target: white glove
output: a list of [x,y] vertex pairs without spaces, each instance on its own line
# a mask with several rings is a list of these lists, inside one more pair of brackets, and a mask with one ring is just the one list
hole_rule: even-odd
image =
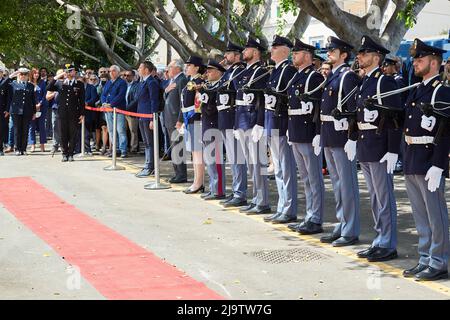
[[246,105],[250,105],[253,101],[255,96],[254,97],[254,93],[245,94],[244,92],[243,96],[243,100]]
[[200,101],[205,104],[208,103],[209,99],[209,95],[206,93],[202,93],[204,94],[200,94]]
[[389,174],[393,174],[396,164],[398,160],[398,154],[387,152],[382,158],[379,162],[382,163],[386,161],[387,163],[387,173]]
[[351,140],[349,139],[346,143],[344,147],[344,150],[347,154],[348,159],[351,161],[352,161],[355,159],[356,153],[356,141]]
[[317,157],[319,155],[321,151],[320,140],[320,135],[316,135],[313,139],[312,141],[312,145],[314,149],[314,153]]
[[256,143],[262,138],[264,130],[264,127],[263,127],[259,125],[255,125],[252,130],[251,134],[253,142]]
[[428,117],[424,115],[422,115],[421,127],[431,132],[433,129],[436,123],[436,118],[433,116]]
[[336,131],[344,131],[348,130],[348,126],[349,126],[348,122],[346,118],[342,118],[344,119],[338,120],[334,119],[333,121],[334,123],[334,127]]
[[308,101],[308,102],[301,101],[301,113],[302,115],[311,114],[313,110],[313,105],[312,101]]
[[275,108],[276,101],[276,97],[272,95],[264,94],[265,101],[265,105],[269,108]]
[[178,129],[177,129],[180,136],[184,135],[185,131],[185,124],[183,123],[181,127]]
[[443,171],[444,170],[435,166],[432,166],[427,172],[425,177],[425,181],[428,181],[428,190],[431,192],[435,192],[440,185],[440,181],[442,176]]
[[378,117],[378,111],[376,110],[371,111],[366,108],[364,108],[364,121],[370,123],[375,121]]
[[239,130],[233,130],[233,134],[236,140],[240,140]]

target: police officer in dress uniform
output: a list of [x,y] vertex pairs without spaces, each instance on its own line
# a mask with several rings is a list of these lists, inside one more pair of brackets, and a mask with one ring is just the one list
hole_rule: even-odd
[[253,179],[253,198],[251,203],[247,206],[243,207],[240,211],[249,214],[262,214],[271,212],[268,195],[267,162],[267,146],[263,137],[264,113],[264,100],[263,91],[266,87],[269,76],[269,71],[262,65],[261,56],[266,49],[261,43],[259,39],[254,39],[249,36],[243,52],[243,59],[247,64],[246,69],[235,83],[237,88],[236,101],[235,135],[242,147],[246,160],[249,172]]
[[360,80],[357,74],[351,71],[347,63],[350,58],[350,52],[353,48],[351,45],[335,37],[329,37],[327,51],[328,60],[332,63],[333,67],[327,79],[322,96],[320,117],[321,123],[321,140],[333,187],[336,203],[336,215],[339,222],[335,227],[332,233],[321,238],[323,243],[331,243],[335,246],[345,246],[355,244],[359,239],[360,228],[359,211],[359,192],[356,168],[356,160],[349,161],[348,153],[354,158],[356,151],[356,142],[348,139],[349,118],[345,117],[341,119],[337,119],[332,116],[333,110],[341,110],[352,109],[356,100],[351,99]]
[[17,76],[17,79],[9,83],[8,91],[7,95],[9,108],[9,114],[11,114],[14,131],[14,139],[16,150],[16,154],[17,156],[26,154],[28,135],[29,128],[31,121],[35,119],[36,109],[36,98],[34,90],[34,85],[28,81],[29,74],[30,70],[26,68],[19,68],[17,71],[10,75],[10,78]]
[[222,77],[226,70],[221,64],[213,60],[209,60],[207,64],[207,69],[206,73],[207,77],[206,87],[199,90],[201,104],[202,134],[204,146],[204,153],[203,155],[209,177],[209,193],[203,196],[203,200],[219,200],[225,198],[225,168],[223,158],[223,144],[222,135],[218,128],[218,111],[216,102],[217,94],[216,90]]
[[272,43],[271,52],[271,58],[275,63],[275,67],[272,71],[266,88],[265,101],[265,119],[264,126],[274,166],[274,174],[279,198],[276,213],[264,219],[273,223],[287,223],[297,220],[297,176],[294,156],[286,134],[288,127],[288,101],[286,92],[292,79],[297,71],[293,65],[288,60],[290,51],[293,46],[292,42],[287,38],[275,35]]
[[[57,91],[59,96],[58,112],[60,120],[60,131],[62,152],[63,154],[62,162],[73,161],[74,149],[76,145],[78,128],[78,124],[82,122],[85,112],[85,93],[84,84],[81,82],[76,80],[77,71],[74,65],[67,64],[66,66],[65,72],[55,77],[47,86],[47,91]],[[62,78],[65,77],[64,81],[57,81]]]
[[397,211],[393,183],[393,174],[398,158],[401,136],[401,128],[399,124],[395,127],[391,117],[386,114],[382,114],[382,110],[374,109],[372,105],[366,105],[370,101],[388,107],[401,108],[401,95],[397,94],[382,98],[379,94],[398,89],[398,85],[393,77],[383,75],[381,68],[384,57],[390,51],[374,41],[368,36],[362,36],[361,45],[357,57],[360,68],[364,70],[364,78],[356,93],[356,101],[357,129],[351,135],[350,139],[357,141],[357,157],[369,191],[371,207],[374,220],[374,228],[377,234],[370,247],[358,253],[358,257],[367,258],[369,262],[386,261],[397,257],[396,247],[397,243]]
[[449,239],[448,211],[445,199],[445,177],[448,177],[450,138],[448,118],[441,117],[437,112],[448,117],[450,113],[449,107],[450,99],[450,89],[442,85],[439,74],[439,69],[442,62],[442,56],[445,51],[425,44],[420,39],[415,39],[411,51],[415,75],[424,78],[419,86],[413,89],[408,97],[406,104],[404,131],[407,145],[404,157],[404,168],[405,180],[408,197],[411,203],[412,211],[419,237],[418,250],[420,257],[417,265],[403,272],[405,277],[414,277],[418,281],[435,280],[448,278]]
[[223,61],[226,67],[229,66],[222,78],[220,82],[216,101],[218,112],[218,127],[221,131],[225,146],[227,161],[231,168],[232,178],[232,193],[224,200],[220,202],[225,207],[238,207],[247,205],[247,167],[241,144],[235,138],[233,132],[235,124],[235,117],[236,83],[241,77],[245,69],[245,65],[241,60],[243,48],[235,44],[228,42]]
[[301,180],[304,186],[306,202],[306,215],[304,221],[300,224],[295,224],[288,226],[293,230],[297,231],[302,234],[314,234],[323,232],[322,226],[324,210],[324,197],[325,193],[322,169],[322,156],[320,144],[320,124],[318,113],[320,110],[320,101],[322,94],[322,87],[325,79],[320,73],[315,71],[315,67],[312,63],[314,54],[316,48],[301,41],[296,38],[293,50],[293,64],[298,70],[287,91],[289,100],[289,108],[288,113],[289,117],[288,128],[289,138],[292,148]]

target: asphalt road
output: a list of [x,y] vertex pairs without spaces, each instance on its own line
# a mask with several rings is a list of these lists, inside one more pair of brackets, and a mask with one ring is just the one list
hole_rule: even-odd
[[[180,191],[190,184],[176,185],[166,190],[145,190],[144,186],[154,179],[137,179],[134,174],[143,162],[142,155],[117,162],[125,166],[126,170],[113,172],[102,170],[111,160],[99,156],[78,160],[72,163],[61,163],[59,154],[53,158],[47,153],[37,152],[25,157],[10,155],[0,158],[0,184],[10,178],[29,177],[38,184],[83,214],[95,220],[100,226],[114,230],[121,237],[155,255],[163,262],[170,265],[225,299],[448,299],[450,295],[450,280],[427,283],[419,283],[401,276],[401,270],[415,265],[417,258],[417,237],[402,175],[394,177],[398,208],[399,258],[390,262],[370,264],[356,257],[355,253],[369,244],[374,235],[367,191],[363,177],[359,174],[361,197],[361,242],[355,246],[339,249],[320,243],[317,236],[301,236],[283,227],[263,222],[261,217],[249,217],[232,210],[225,210],[216,201],[206,202],[197,195],[186,195]],[[0,201],[0,299],[104,299],[108,297],[107,290],[87,276],[88,259],[79,261],[80,278],[76,286],[71,285],[74,275],[72,265],[58,253],[58,247],[50,240],[52,236],[71,236],[56,228],[41,231],[28,226],[37,224],[31,211],[26,219]],[[330,180],[326,176],[326,200],[325,229],[330,231],[336,220],[334,214],[334,201]],[[161,173],[163,178],[171,176],[171,162],[162,162]],[[304,202],[301,185],[299,185],[299,218],[303,218]],[[274,180],[270,182],[271,205],[275,206],[277,197]],[[41,218],[46,209],[44,198],[35,208]],[[0,190],[17,198],[27,197],[12,187],[10,191]],[[134,277],[149,282],[152,275],[143,273]],[[77,230],[78,239],[84,240],[84,230]],[[447,199],[450,204],[450,191],[447,187]],[[111,268],[121,269],[111,261]],[[61,211],[63,225],[65,211]],[[177,284],[171,289],[177,291]],[[147,288],[138,288],[144,292]]]

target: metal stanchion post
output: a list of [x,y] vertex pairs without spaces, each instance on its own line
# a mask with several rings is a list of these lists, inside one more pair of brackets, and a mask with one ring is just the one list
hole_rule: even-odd
[[154,150],[154,154],[155,176],[155,182],[148,184],[144,186],[145,189],[154,190],[168,189],[172,187],[168,184],[162,183],[160,183],[159,160],[159,133],[158,129],[159,121],[158,115],[157,113],[153,113],[153,132]]
[[86,135],[85,129],[86,131],[85,124],[85,118],[83,118],[81,125],[81,153],[76,155],[77,158],[82,158],[86,157],[85,148],[85,133]]
[[113,135],[112,154],[112,165],[109,166],[104,168],[104,170],[111,171],[121,170],[125,170],[125,168],[121,166],[117,166],[116,164],[117,142],[117,117],[116,108],[113,108]]

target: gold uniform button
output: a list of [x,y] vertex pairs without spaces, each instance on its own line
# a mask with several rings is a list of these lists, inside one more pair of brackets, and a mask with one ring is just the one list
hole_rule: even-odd
[[411,119],[412,117],[412,115],[408,115],[410,116],[407,118]]
[[409,128],[406,128],[406,132],[409,132]]
[[364,139],[364,135],[361,135],[361,139]]
[[414,102],[410,105],[415,106],[415,103]]

